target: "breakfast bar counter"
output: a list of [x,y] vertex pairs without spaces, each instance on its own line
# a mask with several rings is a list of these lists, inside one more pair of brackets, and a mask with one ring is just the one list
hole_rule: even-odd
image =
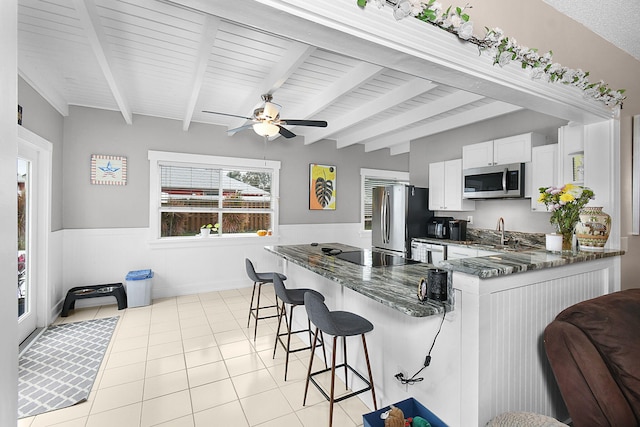
[[[484,256],[445,261],[440,267],[449,271],[448,303],[444,306],[436,301],[418,302],[417,285],[433,265],[424,263],[375,267],[363,266],[338,258],[336,254],[360,249],[334,242],[316,245],[285,245],[264,247],[279,260],[277,264],[287,276],[286,287],[311,288],[323,294],[329,310],[347,310],[363,316],[374,324],[374,329],[367,337],[379,407],[415,396],[450,426],[483,426],[494,416],[510,411],[529,411],[565,420],[567,413],[544,352],[542,337],[544,329],[560,311],[578,302],[619,290],[620,258],[624,251],[585,252],[554,254],[541,249],[519,250],[494,250]],[[422,368],[428,351],[432,361],[419,375],[424,380],[407,387],[395,378],[400,371],[407,378]],[[349,358],[360,371],[366,369],[361,354],[349,352]],[[322,247],[335,249],[333,256],[322,251]],[[372,404],[364,394],[360,396],[371,409]],[[294,319],[302,327],[307,321]]]
[[334,255],[324,253],[321,248],[329,248],[344,252],[361,250],[362,249],[338,243],[325,243],[317,246],[299,245],[267,246],[266,250],[293,263],[378,302],[413,317],[423,317],[442,314],[444,309],[450,310],[449,304],[444,305],[440,302],[429,300],[421,303],[417,297],[418,284],[422,278],[426,278],[428,269],[435,267],[431,264],[415,263],[400,265],[374,267],[370,266],[362,266],[338,258]]

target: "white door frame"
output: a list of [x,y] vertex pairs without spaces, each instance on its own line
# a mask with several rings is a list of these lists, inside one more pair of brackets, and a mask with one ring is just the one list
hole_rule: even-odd
[[33,243],[33,260],[30,269],[32,273],[31,291],[36,297],[35,303],[36,327],[46,327],[49,322],[49,308],[51,304],[51,287],[49,283],[49,240],[51,228],[51,189],[52,167],[52,144],[34,133],[18,125],[18,151],[23,147],[35,151],[37,155],[37,170],[33,171],[34,180],[33,185],[37,210],[30,220],[34,222],[31,227]]

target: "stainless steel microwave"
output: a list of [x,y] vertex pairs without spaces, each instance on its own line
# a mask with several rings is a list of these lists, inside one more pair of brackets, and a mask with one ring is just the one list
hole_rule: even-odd
[[463,170],[463,198],[470,199],[513,198],[523,198],[525,182],[524,177],[525,166],[523,162],[512,164],[500,165],[466,169]]

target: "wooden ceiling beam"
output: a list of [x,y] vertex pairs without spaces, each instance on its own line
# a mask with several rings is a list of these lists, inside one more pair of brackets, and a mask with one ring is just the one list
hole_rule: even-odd
[[404,142],[426,137],[478,122],[487,120],[523,109],[524,108],[499,101],[494,102],[477,107],[452,116],[445,117],[427,124],[396,133],[388,134],[365,143],[365,152],[369,152],[385,148],[390,148],[398,144],[403,144]]
[[361,143],[369,139],[375,138],[380,135],[386,134],[400,130],[415,123],[457,108],[484,98],[482,96],[462,91],[458,91],[440,98],[436,101],[426,104],[420,106],[404,113],[385,120],[363,129],[346,134],[338,138],[337,143],[337,148],[343,148],[356,143]]
[[330,122],[326,128],[317,128],[304,133],[305,145],[313,143],[355,125],[360,122],[396,106],[437,87],[438,85],[424,79],[415,77],[404,84],[394,89],[388,93],[353,110],[349,113]]
[[211,56],[211,52],[214,46],[216,38],[221,21],[220,19],[211,15],[205,15],[205,22],[204,20],[202,35],[199,46],[189,93],[189,99],[187,104],[183,121],[183,130],[187,131],[191,122],[203,83],[207,67]]
[[127,124],[132,124],[132,111],[115,71],[113,56],[109,49],[108,42],[100,21],[100,17],[94,0],[73,0],[74,5],[91,48],[97,60],[101,70],[106,80],[114,98]]
[[[303,107],[287,113],[287,116],[283,119],[308,119],[330,105],[343,95],[359,87],[383,71],[382,67],[365,62],[361,62],[353,68],[341,78],[325,89],[320,95],[308,100]],[[277,138],[281,135],[276,135],[273,139]],[[290,128],[296,127],[292,125]]]
[[[289,48],[284,56],[280,59],[275,67],[271,70],[269,74],[244,100],[241,104],[240,113],[249,115],[263,94],[272,94],[283,85],[286,81],[308,58],[316,49],[315,47],[292,41]],[[236,119],[227,127],[230,129],[238,128],[250,122],[243,119]],[[230,133],[232,136],[235,132]]]
[[31,63],[28,58],[21,57],[19,60],[19,65],[18,74],[38,93],[58,111],[61,115],[65,117],[69,115],[69,105],[63,95],[56,90],[56,85],[52,84],[50,78],[46,78],[38,71],[36,66]]

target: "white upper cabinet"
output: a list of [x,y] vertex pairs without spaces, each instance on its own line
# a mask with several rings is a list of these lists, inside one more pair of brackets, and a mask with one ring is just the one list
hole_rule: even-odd
[[548,212],[544,203],[539,203],[537,200],[539,196],[539,187],[558,186],[558,144],[552,144],[532,148],[531,179],[530,189],[531,195],[531,210],[535,212]]
[[463,169],[466,169],[487,166],[516,163],[524,163],[531,162],[531,150],[533,146],[542,145],[545,141],[544,136],[533,133],[525,133],[527,134],[518,135],[470,145],[463,146]]
[[453,160],[434,163],[429,164],[429,209],[436,211],[462,211],[475,209],[475,201],[466,199],[463,199],[462,176],[462,158]]
[[463,160],[463,169],[466,169],[494,165],[494,140],[485,142],[462,146]]

